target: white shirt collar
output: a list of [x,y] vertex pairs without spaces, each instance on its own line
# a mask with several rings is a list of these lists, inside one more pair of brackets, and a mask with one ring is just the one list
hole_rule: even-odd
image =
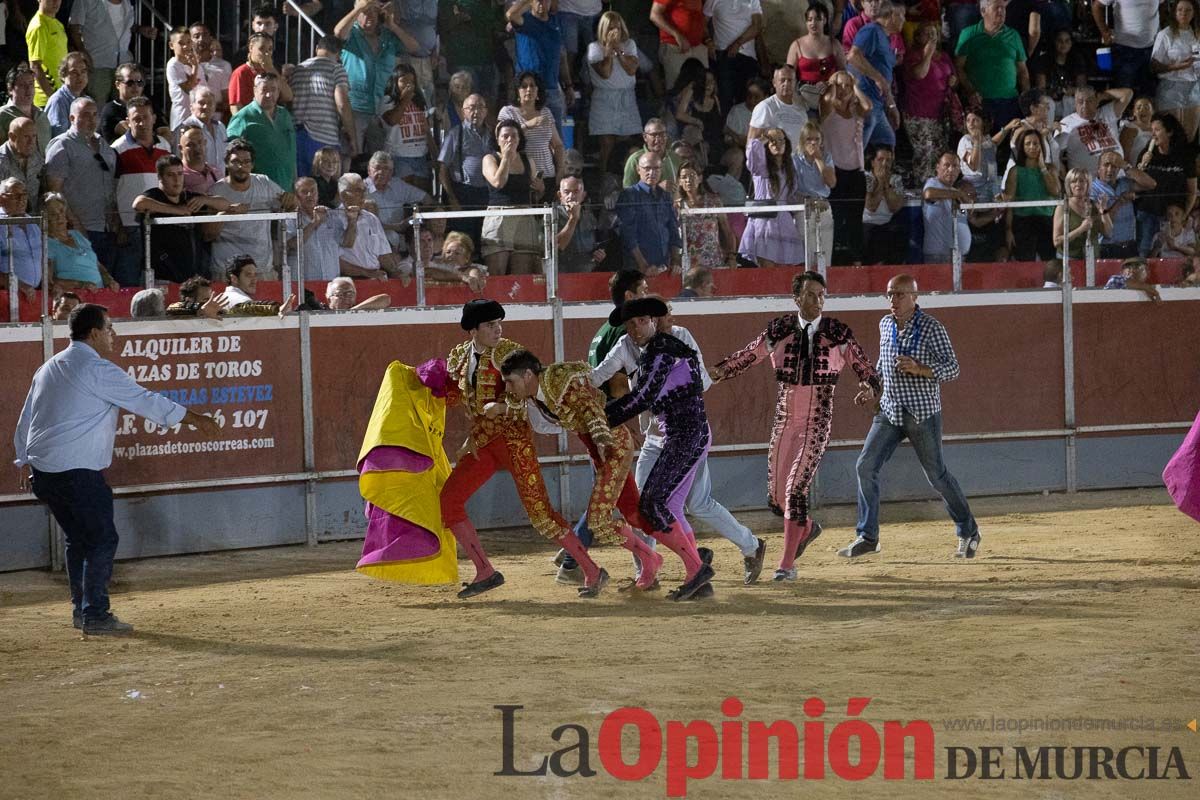
[[814,335],[822,319],[822,315],[819,314],[814,320],[805,320],[799,312],[797,314],[799,324],[802,330],[806,324],[811,326],[808,332],[810,338]]

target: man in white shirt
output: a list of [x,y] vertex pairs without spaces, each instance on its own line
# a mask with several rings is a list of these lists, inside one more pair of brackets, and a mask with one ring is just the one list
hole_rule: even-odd
[[759,73],[755,41],[762,29],[763,14],[760,0],[704,0],[703,12],[711,21],[716,52],[714,66],[721,108],[728,109],[744,99],[746,82]]
[[[1137,94],[1153,96],[1155,81],[1151,65],[1151,51],[1159,26],[1159,8],[1162,0],[1097,0],[1091,4],[1092,14],[1104,45],[1112,47],[1113,77],[1113,86],[1135,89]],[[1109,6],[1113,12],[1113,23],[1111,28],[1107,21],[1105,11]]]
[[[1099,95],[1092,87],[1082,87],[1075,90],[1075,113],[1069,115],[1060,122],[1061,131],[1056,138],[1060,144],[1067,169],[1081,168],[1087,170],[1092,176],[1096,175],[1100,157],[1105,151],[1120,150],[1119,133],[1119,120],[1133,96],[1132,89],[1114,87]],[[1101,100],[1112,101],[1100,106]]]
[[807,107],[795,92],[796,82],[794,66],[785,64],[778,67],[775,71],[773,77],[774,94],[757,105],[752,114],[747,139],[751,140],[763,135],[771,128],[779,128],[785,131],[791,143],[793,153],[798,154],[801,150],[799,136],[802,128],[808,120]]
[[197,21],[190,26],[189,31],[195,52],[200,61],[206,84],[215,93],[218,103],[218,119],[228,119],[228,88],[233,68],[230,62],[220,57],[216,51],[217,45],[207,25]]
[[179,137],[184,127],[192,126],[198,127],[203,133],[205,143],[206,163],[212,166],[218,180],[225,176],[224,158],[228,137],[226,128],[217,115],[219,99],[215,91],[209,86],[200,86],[191,92],[190,116],[182,120],[178,129],[173,130],[176,143],[176,153],[179,154]]
[[338,187],[347,229],[340,252],[340,264],[341,274],[353,278],[367,278],[386,280],[392,276],[400,277],[401,271],[398,258],[392,251],[379,217],[362,207],[366,197],[366,187],[362,177],[354,173],[348,173],[339,178]]
[[[229,141],[225,155],[226,177],[211,186],[210,194],[225,198],[236,204],[243,204],[252,213],[296,210],[296,200],[293,194],[286,192],[267,176],[253,173],[255,155],[253,146],[242,138]],[[221,274],[230,258],[239,254],[249,254],[264,272],[264,277],[274,277],[271,221],[254,221],[250,222],[222,222],[206,223],[201,227],[205,240],[212,242],[212,274]]]
[[277,315],[282,317],[296,308],[296,295],[290,295],[281,303],[272,301],[258,300],[256,296],[259,275],[257,267],[252,257],[246,254],[232,256],[224,270],[227,287],[219,298],[227,316],[268,316]]
[[69,321],[71,346],[51,358],[35,374],[14,435],[15,465],[22,470],[22,490],[30,488],[38,499],[46,503],[66,535],[65,557],[73,607],[73,624],[87,635],[119,635],[131,633],[134,627],[117,619],[110,610],[107,588],[119,539],[113,517],[113,497],[102,471],[111,465],[119,409],[143,416],[166,429],[184,424],[193,426],[208,438],[218,435],[221,429],[212,418],[197,414],[155,392],[142,388],[109,358],[115,350],[116,336],[105,307],[86,303],[73,309]]

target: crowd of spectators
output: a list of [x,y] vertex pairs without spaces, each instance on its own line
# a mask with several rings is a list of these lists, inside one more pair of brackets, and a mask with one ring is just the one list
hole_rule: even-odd
[[[767,46],[761,0],[309,0],[301,8],[325,27],[308,54],[280,35],[284,9],[261,5],[235,42],[200,21],[166,32],[139,25],[130,0],[42,0],[27,18],[14,0],[9,21],[24,30],[25,57],[8,68],[0,117],[0,214],[44,214],[54,296],[85,288],[142,285],[147,262],[156,279],[192,289],[170,313],[279,313],[245,288],[302,259],[305,278],[329,282],[328,308],[377,307],[379,294],[358,305],[351,288],[365,280],[461,284],[481,294],[490,276],[542,273],[553,233],[561,272],[613,271],[625,265],[651,275],[691,265],[689,289],[702,297],[713,270],[750,267],[851,265],[903,261],[912,239],[925,262],[1033,260],[1097,257],[1190,259],[1197,254],[1196,136],[1200,123],[1200,51],[1195,0],[813,0],[795,4],[797,38],[778,53]],[[3,265],[27,291],[41,285],[39,226],[21,225],[5,238]],[[158,87],[131,54],[136,37],[164,37],[170,53]],[[415,228],[407,221],[415,207],[486,213]],[[211,216],[200,224],[152,226],[146,259],[144,225],[158,217]],[[296,211],[296,221],[237,221],[240,213]],[[962,210],[963,204],[1034,200],[1043,206]],[[553,219],[485,212],[551,206]],[[197,280],[231,284],[220,300],[205,297]],[[695,213],[720,206],[747,206],[744,214]],[[804,212],[753,210],[802,203]]]

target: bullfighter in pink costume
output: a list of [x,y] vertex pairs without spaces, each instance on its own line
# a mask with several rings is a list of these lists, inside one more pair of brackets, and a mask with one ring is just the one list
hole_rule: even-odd
[[715,365],[709,372],[714,381],[726,380],[769,358],[780,386],[770,445],[768,468],[768,503],[772,510],[784,517],[785,545],[774,581],[796,580],[795,560],[821,532],[821,526],[808,517],[808,491],[829,440],[835,387],[842,369],[848,362],[860,380],[856,405],[868,402],[883,390],[872,363],[845,323],[821,315],[826,291],[825,278],[811,271],[798,274],[793,281],[793,294],[799,313],[778,317],[749,345]]

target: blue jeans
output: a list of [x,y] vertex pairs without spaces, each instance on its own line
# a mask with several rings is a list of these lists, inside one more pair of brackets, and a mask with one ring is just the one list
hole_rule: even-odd
[[143,235],[141,226],[126,226],[124,230],[126,241],[124,245],[115,245],[113,253],[113,260],[107,265],[112,276],[121,286],[128,287],[139,286],[143,285],[144,261]]
[[748,81],[758,75],[758,61],[739,52],[731,58],[722,50],[716,53],[713,69],[717,80],[719,101],[722,109],[731,109],[735,103],[744,101]]
[[876,103],[864,121],[863,141],[864,145],[881,144],[894,148],[896,143],[895,133],[887,117],[884,106],[880,103]]
[[[109,267],[115,263],[115,235],[106,230],[97,231],[87,230],[86,235],[99,263]],[[120,282],[119,278],[114,274],[112,275]],[[128,285],[137,285],[137,282]]]
[[561,139],[563,121],[566,114],[566,107],[565,96],[561,88],[556,86],[547,90],[547,98],[544,105],[549,108],[554,118],[557,131]]
[[1135,89],[1135,96],[1147,95],[1154,98],[1157,81],[1151,69],[1151,60],[1152,48],[1134,48],[1113,43],[1112,48],[1113,72],[1113,86]]
[[558,15],[562,38],[562,45],[572,59],[572,74],[575,74],[575,57],[582,52],[586,53],[587,48],[595,39],[598,16],[582,15],[559,11]]
[[[312,162],[317,151],[324,147],[333,147],[341,152],[342,148],[336,144],[331,145],[316,139],[312,137],[303,125],[296,125],[297,177],[309,177],[312,173]],[[286,191],[290,191],[291,187],[281,187]]]
[[[1023,116],[1020,111],[1018,97],[1006,98],[983,99],[983,110],[991,120],[992,125],[991,132],[996,133],[1010,121]],[[999,163],[1006,163],[1006,161],[999,161]],[[996,159],[1000,159],[999,153]]]
[[978,4],[955,4],[946,6],[946,18],[949,31],[949,41],[951,52],[956,49],[959,36],[964,29],[980,21],[981,16]]
[[1160,230],[1165,218],[1149,211],[1139,210],[1136,213],[1136,223],[1138,246],[1138,255],[1144,258],[1148,258],[1153,248],[1154,238]]
[[858,508],[857,535],[874,543],[879,537],[880,471],[904,438],[909,439],[931,486],[942,496],[948,514],[955,523],[957,536],[964,539],[972,536],[979,530],[967,500],[954,476],[948,470],[943,461],[941,412],[937,413],[919,422],[908,412],[903,412],[903,426],[895,426],[882,414],[876,414],[856,464],[858,479]]
[[66,563],[74,611],[82,614],[84,621],[103,621],[109,616],[109,597],[107,589],[118,544],[118,537],[113,518],[113,495],[101,472],[84,469],[76,469],[58,473],[33,471],[32,489],[36,497],[47,504],[66,537]]

